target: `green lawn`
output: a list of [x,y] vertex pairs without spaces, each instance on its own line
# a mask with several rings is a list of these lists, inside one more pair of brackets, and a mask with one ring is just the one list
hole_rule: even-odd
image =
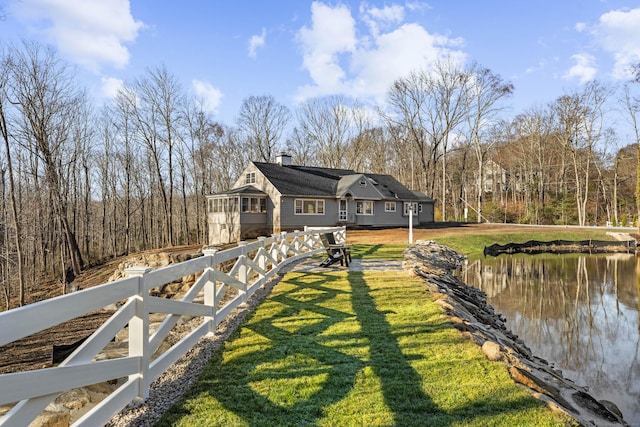
[[[158,422],[160,426],[491,426],[546,426],[573,425],[568,417],[553,413],[510,379],[504,365],[487,361],[478,346],[463,338],[443,316],[443,310],[432,301],[421,282],[401,272],[366,272],[328,271],[321,273],[288,273],[252,315],[212,358],[196,385]],[[353,249],[362,257],[384,254],[397,260],[404,246],[389,248],[358,245]]]
[[557,231],[551,232],[519,232],[498,234],[494,235],[480,234],[476,235],[472,234],[452,236],[449,236],[433,239],[457,251],[466,255],[482,254],[484,246],[489,246],[495,243],[502,244],[502,245],[513,242],[518,243],[524,243],[531,240],[545,241],[562,240],[580,241],[581,240],[613,240],[612,237],[606,235],[606,231],[596,230],[591,231],[564,229],[558,229]]

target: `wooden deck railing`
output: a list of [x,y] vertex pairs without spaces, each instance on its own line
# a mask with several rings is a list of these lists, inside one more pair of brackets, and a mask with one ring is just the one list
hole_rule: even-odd
[[[338,241],[345,239],[345,227],[336,227],[284,233],[250,243],[240,242],[237,247],[221,251],[203,250],[203,256],[155,270],[145,267],[135,267],[127,270],[129,277],[123,279],[0,313],[0,346],[14,342],[35,333],[115,303],[126,302],[66,359],[56,367],[0,375],[0,405],[15,403],[11,410],[0,418],[0,426],[27,426],[62,392],[93,384],[125,378],[123,384],[72,425],[77,426],[101,426],[130,403],[146,399],[149,395],[149,385],[198,342],[205,335],[214,333],[218,324],[284,266],[293,261],[325,251],[318,232],[334,232]],[[152,361],[152,356],[182,316],[199,316],[203,321],[179,341]],[[200,273],[199,278],[180,300],[165,299],[149,295],[151,289],[173,282],[185,276]],[[128,354],[123,357],[107,360],[94,359],[120,331],[128,327]],[[163,321],[153,332],[149,326],[149,313],[167,313]],[[236,290],[233,297],[222,303],[224,295],[232,288]],[[204,294],[204,303],[193,302],[199,294]]]

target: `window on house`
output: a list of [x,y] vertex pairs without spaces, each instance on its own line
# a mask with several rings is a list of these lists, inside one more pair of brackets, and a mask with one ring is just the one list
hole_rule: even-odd
[[366,187],[367,183],[365,179],[361,179],[359,182],[359,185],[362,187]]
[[361,215],[373,215],[374,213],[374,202],[372,201],[356,201],[356,214]]
[[258,197],[241,197],[241,209],[243,213],[266,213],[266,199]]
[[418,204],[414,202],[404,202],[404,215],[407,216],[409,215],[409,209],[411,206],[413,216],[417,216],[419,211]]
[[396,212],[396,202],[385,202],[385,212]]
[[294,213],[297,215],[324,215],[325,209],[325,200],[307,199],[296,199],[294,202]]
[[239,199],[236,197],[229,199],[229,211],[233,212],[237,212],[238,210],[238,205]]
[[255,172],[250,172],[245,175],[245,184],[254,184],[256,181],[256,176]]

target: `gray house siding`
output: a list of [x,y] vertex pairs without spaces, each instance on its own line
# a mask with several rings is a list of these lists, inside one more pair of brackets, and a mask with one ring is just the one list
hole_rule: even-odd
[[426,224],[433,223],[435,222],[434,217],[434,204],[435,203],[432,202],[428,203],[421,203],[422,207],[422,212],[419,213],[419,223],[422,224]]
[[[409,222],[409,216],[404,214],[404,201],[396,201],[382,200],[374,202],[374,215],[356,215],[355,225],[369,226],[371,225],[380,226],[408,226]],[[429,201],[418,202],[419,208],[418,214],[413,216],[413,225],[426,224],[434,222],[433,211],[434,209],[433,202]],[[395,212],[386,212],[385,207],[386,203],[395,203]]]
[[[280,198],[280,215],[282,226],[280,231],[289,231],[295,229],[301,229],[305,226],[335,226],[338,222],[338,201],[335,199],[329,199],[309,197],[283,197]],[[302,200],[324,200],[324,214],[295,214],[295,199]]]

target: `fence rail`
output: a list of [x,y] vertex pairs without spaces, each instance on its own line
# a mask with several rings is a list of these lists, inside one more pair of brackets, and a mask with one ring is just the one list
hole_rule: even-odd
[[[324,252],[324,247],[318,233],[334,232],[338,241],[345,241],[346,230],[343,226],[277,234],[251,243],[241,242],[234,248],[221,251],[205,249],[201,257],[155,270],[145,267],[134,267],[126,270],[129,277],[113,282],[0,313],[0,345],[8,344],[38,332],[102,308],[125,301],[118,310],[70,355],[56,367],[0,375],[0,405],[15,404],[0,420],[0,426],[28,426],[62,392],[102,382],[125,379],[120,386],[83,416],[74,422],[73,426],[101,426],[130,403],[148,398],[150,384],[198,342],[205,335],[214,333],[220,322],[287,264],[299,259]],[[183,315],[201,317],[202,321],[178,342],[152,360],[153,355]],[[164,299],[150,295],[151,290],[193,274],[200,274],[196,281],[180,300]],[[128,329],[128,354],[124,357],[96,361],[96,357],[124,328]],[[149,313],[166,313],[164,319],[154,331],[150,330]],[[194,302],[199,295],[203,295],[203,303]],[[222,300],[231,289],[230,298]]]

